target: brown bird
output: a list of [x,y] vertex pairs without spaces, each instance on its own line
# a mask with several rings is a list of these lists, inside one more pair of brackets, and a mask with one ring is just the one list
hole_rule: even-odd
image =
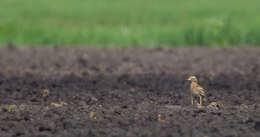
[[194,104],[194,96],[199,96],[200,100],[200,105],[202,105],[202,100],[203,98],[205,102],[206,98],[205,90],[198,84],[198,81],[196,77],[195,76],[191,76],[186,80],[191,81],[190,89],[191,93],[191,104]]

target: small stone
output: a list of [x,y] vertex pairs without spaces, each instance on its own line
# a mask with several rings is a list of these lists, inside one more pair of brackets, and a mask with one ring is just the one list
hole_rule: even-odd
[[169,109],[178,110],[182,108],[180,105],[166,105],[165,107]]
[[53,106],[57,108],[62,107],[62,105],[57,103],[51,103],[51,106]]

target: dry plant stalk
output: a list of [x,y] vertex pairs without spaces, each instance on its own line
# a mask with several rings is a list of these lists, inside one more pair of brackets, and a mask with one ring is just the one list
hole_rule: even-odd
[[159,115],[158,113],[157,119],[158,121],[163,122],[165,121],[160,113]]
[[40,96],[43,97],[47,97],[49,94],[50,93],[48,89],[44,89],[41,93]]
[[90,114],[90,118],[94,120],[97,120],[97,116],[95,112],[91,111]]

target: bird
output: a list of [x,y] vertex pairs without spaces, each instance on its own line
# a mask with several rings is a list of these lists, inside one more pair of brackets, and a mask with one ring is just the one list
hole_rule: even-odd
[[191,103],[193,106],[194,102],[194,96],[198,96],[200,99],[200,104],[201,106],[203,102],[202,101],[202,100],[206,101],[206,94],[204,88],[202,87],[198,84],[198,80],[197,80],[196,76],[191,76],[186,80],[191,81],[190,87],[191,97]]

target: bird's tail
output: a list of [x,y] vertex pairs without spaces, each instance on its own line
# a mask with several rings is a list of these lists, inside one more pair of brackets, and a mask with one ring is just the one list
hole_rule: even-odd
[[207,97],[205,95],[203,98],[203,101],[207,101]]

